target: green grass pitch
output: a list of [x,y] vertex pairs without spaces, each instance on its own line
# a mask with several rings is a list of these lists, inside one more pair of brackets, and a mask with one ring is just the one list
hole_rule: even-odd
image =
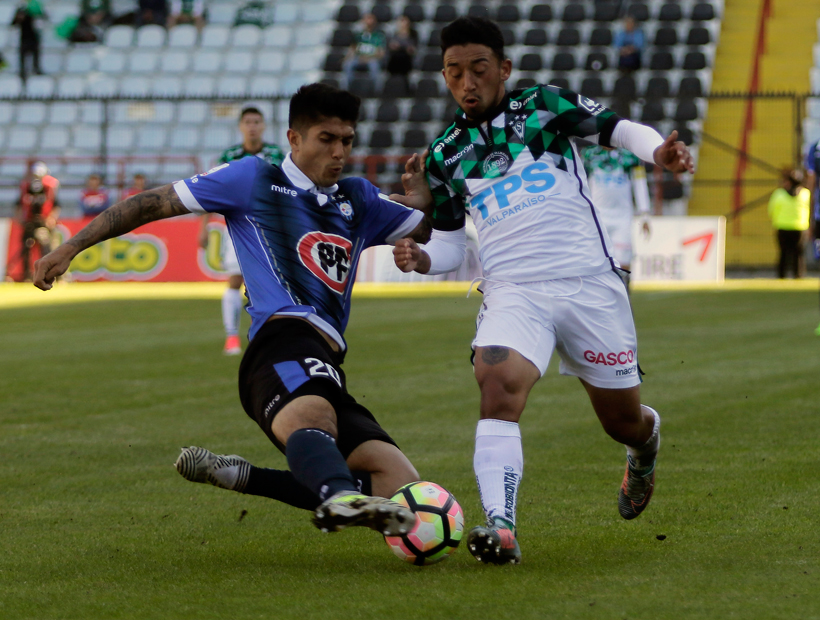
[[[519,535],[525,561],[518,567],[482,566],[463,547],[445,563],[421,569],[397,561],[377,534],[364,529],[325,536],[311,526],[307,513],[274,502],[184,481],[171,466],[182,445],[202,445],[218,452],[239,454],[262,466],[285,467],[285,461],[238,405],[236,381],[238,358],[223,358],[218,300],[100,302],[0,310],[0,619],[168,619],[333,618],[369,619],[452,618],[680,619],[820,618],[820,339],[812,334],[818,318],[816,292],[636,292],[633,296],[645,377],[643,401],[657,408],[664,419],[655,497],[646,513],[629,523],[617,516],[617,492],[623,472],[625,451],[604,435],[577,380],[557,375],[556,359],[533,393],[522,421],[526,465],[520,498]],[[464,508],[468,528],[482,520],[472,469],[472,445],[479,398],[467,356],[480,295],[469,298],[355,299],[348,337],[352,349],[345,366],[351,392],[374,411],[424,476],[452,490]]]

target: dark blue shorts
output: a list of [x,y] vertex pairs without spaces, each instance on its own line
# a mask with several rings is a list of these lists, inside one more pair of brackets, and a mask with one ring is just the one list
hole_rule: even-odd
[[273,443],[285,454],[285,447],[272,433],[271,424],[276,414],[290,401],[301,396],[312,395],[322,397],[332,405],[336,413],[338,433],[337,446],[346,459],[354,449],[366,441],[377,439],[396,446],[392,438],[380,426],[370,411],[360,404],[347,392],[345,375],[341,367],[345,354],[335,352],[316,329],[306,322],[298,319],[278,319],[266,323],[255,336],[244,354],[239,370],[239,390],[241,403],[247,414],[254,419]]

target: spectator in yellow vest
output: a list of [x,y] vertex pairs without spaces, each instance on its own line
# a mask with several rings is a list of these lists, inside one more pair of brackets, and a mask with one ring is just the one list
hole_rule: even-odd
[[786,277],[787,268],[791,268],[795,278],[801,278],[804,274],[805,268],[804,247],[810,220],[810,191],[803,186],[804,176],[801,169],[785,169],[782,173],[782,187],[775,190],[770,197],[768,212],[777,235],[780,252],[778,275],[781,279]]

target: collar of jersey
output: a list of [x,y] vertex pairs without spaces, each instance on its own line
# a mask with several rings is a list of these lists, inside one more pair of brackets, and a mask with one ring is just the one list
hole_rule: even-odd
[[486,122],[490,121],[506,110],[509,105],[510,99],[510,94],[505,92],[505,95],[499,103],[484,114],[477,120],[472,120],[466,117],[463,111],[459,110],[460,114],[457,114],[455,123],[459,126],[467,128],[475,128]]
[[291,153],[288,153],[281,167],[283,171],[293,184],[299,188],[317,195],[321,194],[332,195],[338,191],[338,184],[328,187],[320,187],[313,183],[297,166],[292,160]]

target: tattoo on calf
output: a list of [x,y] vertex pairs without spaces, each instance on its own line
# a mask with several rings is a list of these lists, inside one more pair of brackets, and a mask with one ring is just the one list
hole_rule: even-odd
[[505,347],[495,346],[482,348],[482,361],[488,365],[495,365],[506,361],[509,357],[509,349]]

